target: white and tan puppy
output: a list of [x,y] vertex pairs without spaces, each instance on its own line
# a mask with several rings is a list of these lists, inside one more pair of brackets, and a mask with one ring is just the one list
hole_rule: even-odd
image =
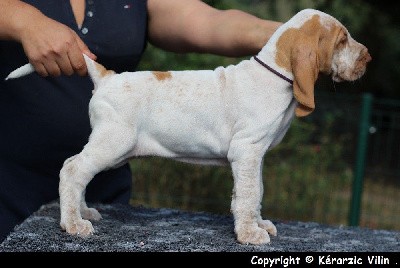
[[277,231],[271,221],[262,219],[260,211],[263,192],[262,175],[262,164],[265,153],[279,143],[287,131],[294,116],[306,116],[314,110],[314,85],[319,73],[330,74],[334,81],[354,81],[363,75],[371,58],[366,47],[354,40],[344,26],[331,16],[316,10],[307,9],[300,12],[279,28],[257,56],[233,66],[219,67],[214,70],[190,71],[115,73],[85,57],[95,90],[89,107],[92,130],[89,141],[80,153],[66,160],[60,174],[60,185],[61,227],[69,233],[84,236],[90,235],[94,230],[89,220],[98,220],[102,217],[95,209],[87,207],[84,196],[86,186],[98,172],[118,166],[134,157],[147,156],[160,156],[191,163],[212,165],[230,164],[233,172],[234,184],[231,207],[234,218],[237,239],[240,243],[261,244],[270,242],[269,234],[276,235]]

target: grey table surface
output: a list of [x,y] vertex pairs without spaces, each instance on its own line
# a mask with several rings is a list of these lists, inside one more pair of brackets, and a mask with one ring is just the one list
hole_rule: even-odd
[[400,252],[400,231],[376,230],[364,228],[324,225],[312,222],[294,222],[273,221],[278,230],[278,235],[271,238],[271,243],[259,246],[239,244],[235,238],[232,215],[220,215],[201,212],[189,212],[165,208],[157,209],[124,205],[108,205],[94,204],[104,218],[94,223],[95,233],[86,239],[72,236],[62,231],[59,225],[59,205],[56,201],[43,206],[16,228],[0,245],[0,252]]

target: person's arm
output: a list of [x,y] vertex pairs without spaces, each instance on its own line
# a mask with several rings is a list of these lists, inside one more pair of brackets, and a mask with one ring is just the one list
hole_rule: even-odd
[[74,31],[68,27],[47,17],[36,8],[19,0],[0,0],[0,40],[13,40],[21,43],[30,62],[38,73],[43,76],[51,75],[56,76],[62,73],[69,75],[75,72],[81,75],[85,75],[87,71],[82,52],[93,58],[96,58]]
[[258,53],[275,31],[282,24],[279,22],[264,20],[239,10],[228,10],[224,11],[213,8],[199,0],[148,0],[149,26],[149,41],[156,46],[170,51],[179,52],[203,52],[235,57],[251,55]]

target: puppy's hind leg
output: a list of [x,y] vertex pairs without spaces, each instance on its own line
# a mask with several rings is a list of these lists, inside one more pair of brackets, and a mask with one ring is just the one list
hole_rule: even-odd
[[[92,234],[94,231],[92,224],[87,219],[97,220],[101,217],[97,210],[87,207],[84,198],[84,192],[88,184],[95,175],[99,172],[113,167],[126,159],[127,155],[133,147],[135,140],[135,133],[132,126],[116,123],[108,122],[94,126],[88,142],[85,146],[81,153],[66,160],[60,172],[60,183],[59,187],[60,201],[61,219],[60,226],[70,234],[76,234],[83,237]],[[82,220],[82,216],[86,218]]]
[[85,191],[82,192],[82,193],[80,205],[80,210],[82,218],[86,220],[90,220],[97,221],[101,219],[102,218],[100,213],[94,208],[89,208],[85,200]]

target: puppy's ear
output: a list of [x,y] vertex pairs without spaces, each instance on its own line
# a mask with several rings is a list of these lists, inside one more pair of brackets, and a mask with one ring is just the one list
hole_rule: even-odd
[[317,80],[319,71],[318,60],[318,48],[316,43],[309,40],[305,40],[293,48],[291,58],[291,64],[294,77],[293,87],[294,95],[299,104],[295,112],[296,116],[301,117],[309,115],[315,109],[314,96],[314,89],[315,81]]

